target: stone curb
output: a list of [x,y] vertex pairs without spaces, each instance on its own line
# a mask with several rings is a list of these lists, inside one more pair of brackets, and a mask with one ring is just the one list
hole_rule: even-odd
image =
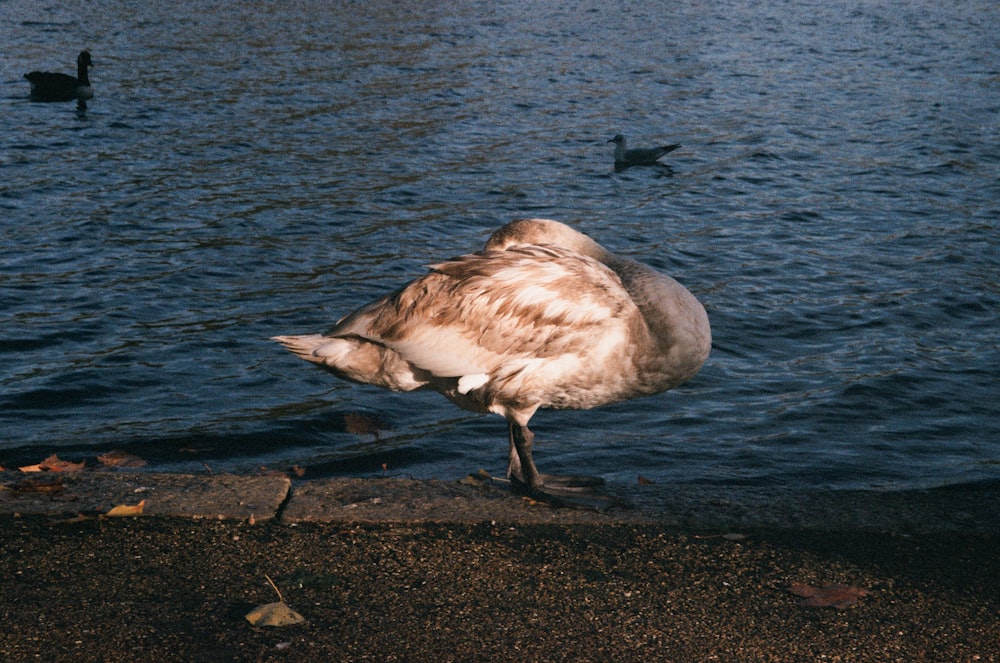
[[291,482],[289,478],[281,475],[268,476],[206,475],[88,471],[26,474],[9,471],[0,474],[0,513],[30,515],[61,516],[105,514],[115,506],[134,506],[144,500],[142,515],[263,521],[273,518],[287,498]]
[[283,523],[454,523],[497,522],[516,524],[644,524],[726,532],[748,529],[797,529],[827,531],[865,531],[910,534],[949,533],[1000,535],[1000,481],[922,490],[886,491],[830,491],[684,485],[607,486],[603,509],[554,508],[511,494],[503,483],[469,478],[461,481],[335,478],[293,482],[284,475],[244,476],[223,474],[205,475],[96,471],[31,474],[7,471],[0,474],[0,513],[60,517],[104,514],[117,505],[133,506],[144,500],[143,516],[262,521],[278,518]]

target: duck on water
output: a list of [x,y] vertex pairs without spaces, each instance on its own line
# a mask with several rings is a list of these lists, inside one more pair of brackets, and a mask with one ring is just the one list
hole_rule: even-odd
[[493,233],[482,251],[429,266],[430,272],[390,294],[347,315],[325,333],[273,338],[296,355],[348,380],[380,386],[394,391],[435,390],[465,410],[502,415],[508,421],[509,443],[508,475],[514,488],[558,504],[559,478],[539,474],[532,457],[533,435],[527,424],[538,408],[585,409],[665,391],[688,380],[698,372],[710,352],[711,334],[708,317],[701,303],[676,280],[641,263],[611,253],[590,238],[555,220],[528,219],[511,222]]
[[94,97],[89,78],[89,68],[93,66],[90,52],[86,50],[80,52],[77,61],[77,77],[66,74],[36,71],[24,74],[24,78],[28,80],[31,88],[30,99],[34,101],[45,102],[61,102],[77,100],[81,106],[85,107],[85,101]]

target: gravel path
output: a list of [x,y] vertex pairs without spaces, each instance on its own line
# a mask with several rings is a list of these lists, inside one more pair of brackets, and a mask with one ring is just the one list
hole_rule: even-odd
[[[1000,535],[947,533],[910,535],[778,529],[705,531],[646,524],[297,523],[200,520],[167,517],[71,520],[1,514],[0,527],[0,660],[9,661],[846,661],[1000,661]],[[807,607],[786,588],[795,583],[819,587],[833,582],[871,591],[848,608]],[[281,590],[284,600],[308,620],[302,625],[252,628],[243,617],[252,607],[278,600],[268,578]]]

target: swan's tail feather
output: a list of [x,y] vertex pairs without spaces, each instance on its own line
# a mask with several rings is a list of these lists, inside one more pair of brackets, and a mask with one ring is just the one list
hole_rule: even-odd
[[313,334],[292,336],[277,336],[272,338],[298,357],[323,368],[342,378],[356,382],[370,384],[397,391],[410,391],[426,386],[430,376],[412,366],[393,351],[379,344],[368,342],[355,337],[343,338]]
[[271,339],[281,344],[288,350],[300,358],[313,363],[324,364],[326,357],[317,352],[324,344],[328,343],[332,340],[319,334],[312,334],[310,335],[300,335],[276,336]]

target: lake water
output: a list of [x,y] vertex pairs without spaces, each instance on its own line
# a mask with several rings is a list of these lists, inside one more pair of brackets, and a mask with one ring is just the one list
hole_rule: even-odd
[[[586,412],[542,411],[533,420],[541,471],[597,474],[617,482],[704,483],[840,488],[925,486],[1000,479],[1000,5],[992,0],[865,2],[832,0],[608,3],[324,1],[188,2],[9,0],[0,5],[0,239],[0,466],[15,467],[53,453],[77,461],[117,448],[140,455],[159,471],[249,471],[300,466],[310,475],[395,476],[458,478],[481,467],[501,475],[506,467],[506,427],[500,418],[462,412],[435,393],[397,394],[339,381],[286,353],[269,336],[323,330],[343,314],[422,273],[430,262],[479,249],[491,230],[516,217],[541,216],[567,221],[609,247],[674,275],[704,302],[714,328],[714,352],[697,378],[672,392]],[[70,72],[82,47],[92,49],[94,98],[83,112],[68,104],[30,104],[22,73],[38,68]],[[620,131],[635,145],[681,142],[664,167],[613,171],[609,138]]]

